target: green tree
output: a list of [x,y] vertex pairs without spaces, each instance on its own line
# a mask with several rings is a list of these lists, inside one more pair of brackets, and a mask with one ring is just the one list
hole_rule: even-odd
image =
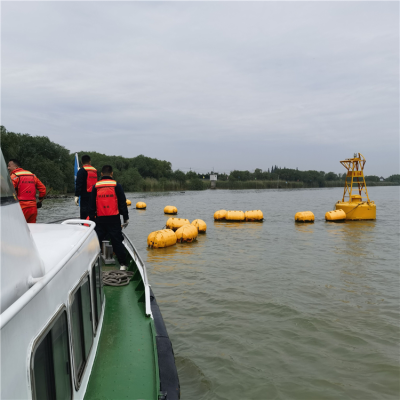
[[197,178],[192,178],[189,183],[189,187],[188,185],[189,190],[204,190],[204,186],[202,180],[201,180]]
[[396,174],[392,175],[386,179],[386,181],[393,182],[395,182],[400,183],[400,174]]
[[0,132],[1,136],[1,146],[6,162],[10,159],[14,158],[19,160],[24,168],[32,172],[49,188],[62,192],[73,191],[74,187],[74,164],[70,162],[71,158],[68,150],[61,146],[49,140],[49,138],[44,136],[35,136],[7,131],[5,127],[1,126]]
[[186,179],[187,179],[186,174],[178,169],[178,170],[175,171],[172,176],[172,179],[174,179],[180,183],[182,184],[185,183]]
[[338,180],[338,176],[334,172],[330,172],[325,175],[325,180],[328,181],[333,181]]
[[368,183],[368,181],[371,182],[379,182],[380,180],[380,178],[379,177],[374,175],[369,175],[371,176],[365,176],[365,179]]
[[192,171],[188,171],[186,174],[186,179],[196,179],[198,178],[198,174],[196,172]]

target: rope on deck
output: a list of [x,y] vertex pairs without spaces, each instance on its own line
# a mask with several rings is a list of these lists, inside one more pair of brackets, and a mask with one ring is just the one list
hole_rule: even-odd
[[105,285],[112,286],[117,286],[115,287],[128,285],[134,274],[134,273],[130,271],[125,271],[113,270],[111,271],[104,271],[102,277],[104,286]]

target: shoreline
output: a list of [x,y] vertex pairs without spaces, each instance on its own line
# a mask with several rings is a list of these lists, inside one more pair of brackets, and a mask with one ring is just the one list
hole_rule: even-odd
[[[203,189],[196,191],[207,190],[248,190],[255,189],[259,190],[264,189],[266,190],[271,189],[319,189],[339,187],[343,188],[345,183],[339,184],[337,183],[321,186],[310,184],[305,184],[302,182],[294,182],[282,183],[267,181],[263,181],[268,184],[264,184],[260,181],[256,183],[252,181],[238,182],[230,182],[225,181],[222,185],[226,187],[218,187],[218,181],[216,187],[216,188],[211,189],[208,181]],[[127,191],[127,193],[140,193],[163,192],[171,192],[194,191],[185,188],[177,189],[161,189],[157,188],[157,190],[147,190],[131,192]],[[367,183],[367,187],[400,186],[400,183],[394,182],[371,182]],[[73,198],[75,193],[67,193],[65,194],[53,194],[46,197],[46,199],[56,199]],[[357,187],[357,184],[352,187]]]

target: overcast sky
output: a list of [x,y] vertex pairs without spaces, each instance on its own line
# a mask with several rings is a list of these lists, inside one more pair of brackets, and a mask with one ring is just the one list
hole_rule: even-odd
[[344,172],[339,160],[350,157],[356,152],[362,152],[367,160],[365,173],[388,176],[399,172],[399,4],[395,2],[139,2],[1,2],[1,124],[11,131],[46,136],[73,152],[84,150],[131,157],[141,154],[171,161],[173,169],[228,172],[234,169],[267,169],[274,165],[291,168]]

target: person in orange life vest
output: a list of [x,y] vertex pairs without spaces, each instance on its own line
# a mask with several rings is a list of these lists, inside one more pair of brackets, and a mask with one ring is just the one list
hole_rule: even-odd
[[20,162],[14,158],[8,161],[8,168],[10,175],[13,184],[25,218],[28,223],[36,223],[37,211],[36,190],[39,190],[39,201],[45,197],[46,193],[46,187],[34,174],[20,167]]
[[[120,264],[120,270],[126,270],[126,250],[123,244],[122,227],[126,227],[129,222],[129,217],[125,194],[121,185],[112,179],[113,175],[112,165],[104,165],[101,171],[101,179],[95,184],[91,193],[89,211],[89,219],[97,223],[95,229],[101,246],[107,235],[110,237],[114,251]],[[121,226],[120,214],[123,216],[124,224]]]
[[[89,155],[83,155],[81,159],[83,166],[78,170],[75,187],[75,204],[80,207],[80,219],[87,219],[89,212],[90,195],[93,187],[97,181],[97,170],[91,166],[91,159]],[[79,196],[80,198],[80,204],[79,203]]]

